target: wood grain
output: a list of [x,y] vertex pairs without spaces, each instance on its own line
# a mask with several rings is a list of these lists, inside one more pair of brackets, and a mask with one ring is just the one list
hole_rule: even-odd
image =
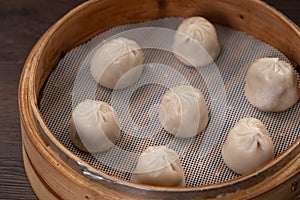
[[[18,115],[17,94],[18,84],[22,68],[26,58],[34,44],[38,39],[50,26],[67,12],[85,0],[53,0],[49,1],[39,0],[11,0],[9,1],[1,1],[0,12],[0,22],[1,26],[0,33],[0,102],[0,124],[1,122],[0,131],[0,199],[37,199],[33,192],[25,174],[22,157],[21,135]],[[266,1],[286,15],[293,21],[300,26],[300,0],[294,0],[278,1],[276,0],[268,0]]]
[[21,135],[19,121],[17,98],[18,92],[18,85],[21,71],[26,58],[34,44],[38,39],[50,26],[67,12],[85,0],[55,0],[51,1],[31,0],[11,0],[9,1],[1,1],[0,12],[0,77],[0,135],[0,199],[37,199],[31,188],[26,176],[23,164],[22,156]]

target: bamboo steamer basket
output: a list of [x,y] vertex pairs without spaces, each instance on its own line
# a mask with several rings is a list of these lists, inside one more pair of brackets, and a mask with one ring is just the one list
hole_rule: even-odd
[[[207,18],[212,22],[228,26],[234,29],[242,31],[260,40],[270,44],[284,53],[296,67],[300,62],[300,31],[291,21],[274,9],[259,0],[213,0],[209,1],[203,0],[186,1],[180,0],[146,0],[142,2],[135,0],[128,0],[124,1],[118,0],[93,0],[85,3],[70,12],[51,27],[39,40],[31,52],[25,64],[20,81],[19,92],[19,103],[23,145],[23,155],[26,172],[29,180],[36,194],[39,199],[174,199],[201,199],[205,198],[242,199],[291,199],[296,198],[300,191],[298,182],[300,178],[300,153],[300,137],[286,150],[270,162],[253,172],[228,181],[217,184],[183,188],[159,187],[141,185],[122,180],[95,169],[74,155],[55,138],[46,125],[39,110],[39,99],[42,88],[50,73],[63,55],[71,49],[87,41],[97,34],[119,25],[156,19],[164,17],[187,17],[199,15]],[[98,173],[102,176],[94,176]]]

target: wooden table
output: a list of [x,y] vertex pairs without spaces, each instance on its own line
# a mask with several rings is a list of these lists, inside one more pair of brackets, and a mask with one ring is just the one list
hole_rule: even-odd
[[[1,27],[0,36],[0,98],[0,183],[0,199],[37,199],[26,177],[22,160],[21,136],[18,112],[18,105],[17,101],[19,79],[25,60],[31,49],[39,37],[56,21],[71,9],[85,1],[83,0],[8,0],[1,0],[0,7],[0,23]],[[300,27],[300,0],[288,0],[284,1],[272,0],[265,0],[282,12]]]

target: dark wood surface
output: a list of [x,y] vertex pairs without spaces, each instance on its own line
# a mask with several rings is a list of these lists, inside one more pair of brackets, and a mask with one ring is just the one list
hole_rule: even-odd
[[[35,43],[38,39],[52,24],[69,11],[85,0],[0,0],[0,69],[0,162],[0,199],[37,199],[28,181],[24,170],[22,158],[21,135],[19,122],[18,107],[17,101],[18,97],[18,84],[22,68],[27,56]],[[300,0],[265,0],[271,5],[275,7],[291,19],[295,23],[300,26]]]

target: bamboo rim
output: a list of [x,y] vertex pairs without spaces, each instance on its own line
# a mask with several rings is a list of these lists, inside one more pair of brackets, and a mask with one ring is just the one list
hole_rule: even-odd
[[[48,157],[52,160],[63,165],[63,161],[58,158],[55,151],[63,152],[62,157],[67,157],[74,161],[78,161],[84,165],[88,171],[98,174],[106,181],[110,183],[117,184],[137,190],[150,191],[162,193],[169,192],[177,192],[181,193],[192,192],[206,192],[225,188],[230,192],[235,192],[236,188],[244,189],[243,182],[250,182],[254,180],[254,182],[246,186],[250,187],[263,180],[268,176],[268,172],[282,172],[276,176],[281,177],[283,181],[291,177],[291,172],[285,173],[280,168],[287,169],[292,168],[296,174],[300,171],[299,164],[295,159],[299,157],[300,139],[299,137],[287,150],[265,165],[253,172],[221,183],[188,188],[176,188],[149,186],[137,184],[122,180],[118,178],[110,176],[103,172],[95,169],[83,160],[81,160],[60,143],[57,140],[46,125],[38,108],[38,100],[39,92],[45,80],[50,71],[46,71],[43,75],[38,74],[41,58],[51,42],[53,37],[59,34],[62,28],[71,21],[74,20],[74,16],[79,16],[87,10],[94,6],[107,2],[103,1],[92,0],[85,3],[73,10],[61,19],[46,32],[37,43],[29,55],[24,67],[21,77],[19,89],[19,98],[20,118],[23,130],[22,131],[32,143],[37,152]],[[285,24],[289,31],[296,35],[300,39],[300,34],[299,29],[286,18],[276,10],[257,0],[249,1],[250,3],[256,4],[264,8],[270,14],[275,16],[281,24]],[[75,46],[87,40],[98,32],[94,32],[86,35],[70,46]],[[300,55],[295,55],[294,50],[288,55],[294,63],[300,63]],[[45,132],[46,138],[39,134],[40,131]],[[278,185],[282,182],[278,181],[274,186]],[[56,55],[56,62],[59,57],[61,55]],[[25,150],[28,148],[24,143]],[[290,166],[292,162],[295,166]],[[279,176],[285,174],[285,178],[281,176]]]

